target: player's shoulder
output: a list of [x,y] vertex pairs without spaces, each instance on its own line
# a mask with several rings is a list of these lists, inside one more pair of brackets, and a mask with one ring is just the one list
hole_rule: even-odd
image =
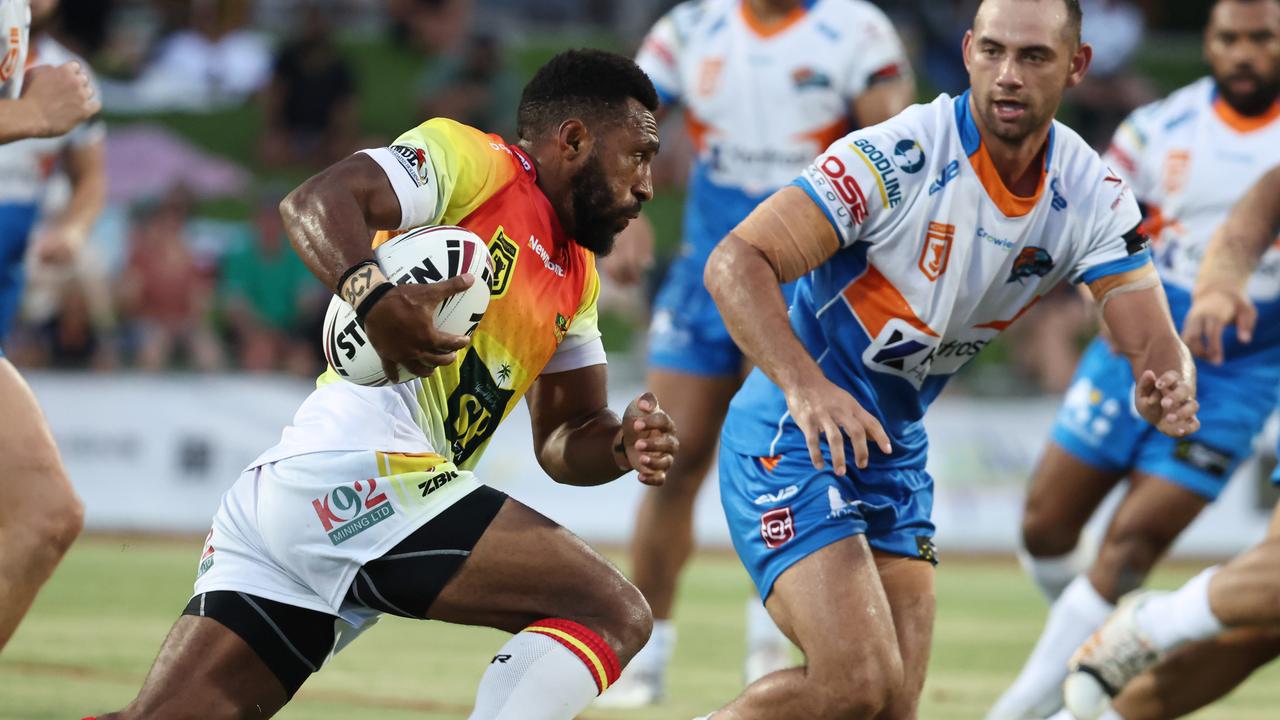
[[1146,104],[1133,111],[1126,123],[1145,135],[1155,134],[1173,131],[1192,120],[1200,113],[1211,108],[1214,95],[1214,80],[1209,77],[1204,77],[1177,90],[1165,97]]
[[427,120],[401,137],[417,137],[431,140],[447,148],[461,152],[482,154],[491,153],[501,153],[505,147],[500,138],[450,118],[436,117]]
[[887,21],[887,16],[879,7],[867,0],[817,0],[810,11],[817,17],[821,19],[837,19],[856,22],[872,22]]
[[727,16],[738,0],[684,0],[673,7],[659,19],[658,24],[669,24],[671,30],[675,32],[678,38],[683,41],[696,32],[698,28],[705,27],[708,20],[715,20]]
[[1104,206],[1112,210],[1132,194],[1126,182],[1076,131],[1065,124],[1055,120],[1053,128],[1053,138],[1048,170],[1055,195],[1066,203],[1065,209],[1069,212],[1096,215],[1100,207]]
[[857,130],[845,137],[849,139],[861,138],[881,146],[891,152],[897,152],[897,148],[909,142],[914,142],[926,153],[942,152],[947,155],[953,134],[954,120],[954,99],[943,93],[932,102],[912,105],[896,115],[880,123]]

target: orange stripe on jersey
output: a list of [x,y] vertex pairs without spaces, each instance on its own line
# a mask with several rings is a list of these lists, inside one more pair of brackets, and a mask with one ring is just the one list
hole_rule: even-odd
[[701,120],[690,110],[686,109],[685,116],[686,130],[695,150],[699,152],[705,151],[706,143],[705,138],[710,129],[709,125]]
[[797,138],[811,141],[817,148],[816,152],[821,152],[848,133],[849,125],[846,118],[840,118],[831,124],[798,134]]
[[568,620],[560,619],[545,619],[530,625],[524,631],[543,634],[555,640],[572,652],[580,659],[592,674],[598,688],[598,692],[602,693],[616,681],[621,671],[621,665],[614,651],[600,636],[584,626]]
[[891,282],[872,265],[868,265],[866,272],[844,290],[843,296],[855,315],[863,325],[870,337],[877,337],[890,320],[897,318],[906,322],[912,327],[930,336],[937,337],[937,333],[917,316],[907,300]]
[[1032,307],[1036,305],[1043,296],[1036,296],[1033,300],[1021,309],[1010,319],[1006,321],[994,321],[987,323],[974,326],[979,329],[991,329],[1000,332],[1004,331],[1027,313]]
[[1252,132],[1268,126],[1280,116],[1280,102],[1274,103],[1263,115],[1253,116],[1246,116],[1239,113],[1220,97],[1215,100],[1213,107],[1216,114],[1223,122],[1237,132],[1244,133]]
[[991,199],[1005,216],[1012,218],[1023,217],[1032,211],[1043,193],[1045,185],[1045,176],[1043,160],[1041,160],[1040,174],[1035,191],[1032,196],[1026,197],[1017,196],[1007,189],[994,164],[983,142],[974,154],[969,157],[970,163]]
[[786,30],[804,18],[807,13],[803,3],[799,4],[781,18],[767,21],[757,16],[748,2],[741,2],[740,6],[742,18],[751,30],[761,38],[769,38]]

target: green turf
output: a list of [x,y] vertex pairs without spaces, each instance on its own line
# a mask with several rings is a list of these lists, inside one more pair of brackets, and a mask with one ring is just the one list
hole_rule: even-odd
[[[0,660],[0,719],[63,720],[120,706],[131,698],[189,590],[199,548],[198,538],[183,542],[131,541],[92,538],[81,541],[66,559]],[[465,718],[476,683],[489,657],[502,643],[501,633],[388,618],[312,679],[280,717],[297,720]],[[1040,627],[1045,607],[1012,562],[953,560],[942,565],[938,577],[940,601],[933,660],[920,717],[926,720],[979,718],[1016,671]],[[588,712],[591,720],[688,720],[732,697],[739,688],[742,610],[748,582],[735,560],[726,555],[702,555],[687,574],[679,609],[681,636],[670,678],[670,701],[660,708],[626,713]],[[1280,671],[1271,668],[1216,708],[1196,716],[1203,719],[1260,720],[1273,717],[1280,704]],[[1161,572],[1156,584],[1169,587],[1186,577],[1189,571]]]

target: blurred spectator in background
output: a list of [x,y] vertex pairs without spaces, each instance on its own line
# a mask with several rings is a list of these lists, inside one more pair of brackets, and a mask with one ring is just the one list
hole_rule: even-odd
[[78,252],[72,262],[64,265],[45,264],[33,257],[28,257],[28,288],[23,300],[22,325],[15,335],[16,345],[15,357],[21,357],[24,364],[62,369],[112,369],[118,365],[112,292],[114,283],[97,245],[91,243]]
[[104,82],[104,104],[114,112],[150,112],[166,110],[204,111],[243,104],[270,81],[272,69],[272,55],[269,45],[260,33],[244,28],[253,5],[249,0],[190,0],[188,25],[160,41],[155,53],[136,80],[129,82]]
[[501,42],[495,34],[478,33],[472,35],[458,51],[447,54],[433,62],[420,81],[419,92],[422,119],[445,117],[507,137],[514,134],[513,120],[521,89],[521,82],[507,62]]
[[144,370],[155,371],[169,369],[178,350],[184,351],[187,365],[196,370],[213,371],[223,367],[223,354],[218,339],[209,323],[212,295],[211,273],[201,267],[188,247],[185,228],[190,212],[189,200],[184,189],[177,188],[155,205],[142,207],[137,211],[131,234],[127,264],[120,282],[119,307],[136,347],[136,365]]
[[[7,334],[18,310],[23,288],[23,260],[47,196],[47,186],[57,170],[64,171],[70,182],[70,195],[59,208],[44,207],[45,220],[31,247],[39,262],[55,264],[68,264],[87,239],[89,231],[103,206],[106,194],[104,126],[92,118],[62,137],[24,140],[0,146],[0,341]],[[62,64],[71,61],[84,62],[47,34],[58,7],[57,0],[33,0],[30,4],[32,22],[27,67]]]
[[1084,12],[1083,39],[1094,47],[1093,61],[1083,82],[1068,93],[1068,102],[1074,106],[1076,116],[1071,124],[1092,146],[1101,151],[1107,146],[1116,128],[1133,110],[1156,99],[1155,89],[1149,79],[1132,69],[1130,65],[1143,40],[1146,22],[1143,11],[1130,0],[1082,0],[1081,4]]
[[316,374],[322,367],[316,359],[320,324],[331,294],[316,281],[289,245],[277,207],[282,194],[263,197],[252,230],[224,259],[221,268],[221,296],[224,316],[240,368],[253,372],[263,372],[282,369],[301,375]]
[[467,30],[471,25],[472,0],[388,0],[387,11],[392,21],[392,35],[398,42],[406,43],[427,54],[455,52],[467,36]]
[[358,112],[355,73],[349,63],[340,53],[327,20],[317,3],[308,8],[303,28],[297,39],[286,45],[276,57],[273,75],[264,95],[265,128],[261,149],[262,161],[269,166],[300,164],[316,167],[328,166],[354,150],[358,131]]
[[972,26],[978,0],[914,0],[918,22],[920,63],[924,69],[924,76],[937,92],[945,92],[954,96],[962,93],[970,86],[961,49],[962,41],[965,34]]

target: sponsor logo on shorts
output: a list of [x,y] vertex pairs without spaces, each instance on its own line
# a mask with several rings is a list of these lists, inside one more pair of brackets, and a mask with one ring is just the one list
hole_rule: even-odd
[[215,550],[212,545],[213,531],[211,529],[204,543],[205,547],[200,558],[198,569],[197,578],[203,576],[214,564],[214,558]]
[[377,491],[377,479],[369,479],[335,487],[328,495],[312,500],[313,508],[333,545],[339,545],[396,513],[385,492]]
[[845,499],[838,488],[833,485],[829,485],[827,493],[830,511],[828,518],[834,520],[849,517],[862,517],[861,507],[862,503],[859,499],[850,501]]
[[798,486],[792,485],[773,493],[768,493],[762,494],[755,498],[753,502],[758,505],[770,505],[784,502],[797,495],[799,491]]
[[790,506],[767,511],[761,515],[761,535],[768,549],[775,549],[790,541],[795,536],[794,519]]
[[440,488],[458,477],[459,473],[454,470],[445,470],[430,477],[426,480],[417,484],[417,488],[421,491],[421,497],[425,498]]
[[918,267],[930,282],[935,282],[946,271],[950,252],[956,229],[954,225],[935,222],[930,222],[918,263]]
[[938,562],[936,547],[931,536],[917,536],[916,539],[918,557],[931,563],[936,566]]
[[394,145],[389,148],[410,177],[419,188],[428,184],[430,175],[432,171],[430,162],[425,150],[405,145]]
[[1182,440],[1176,444],[1173,455],[1176,460],[1195,469],[1217,478],[1225,478],[1230,470],[1234,460],[1234,456],[1228,452],[1195,440]]

